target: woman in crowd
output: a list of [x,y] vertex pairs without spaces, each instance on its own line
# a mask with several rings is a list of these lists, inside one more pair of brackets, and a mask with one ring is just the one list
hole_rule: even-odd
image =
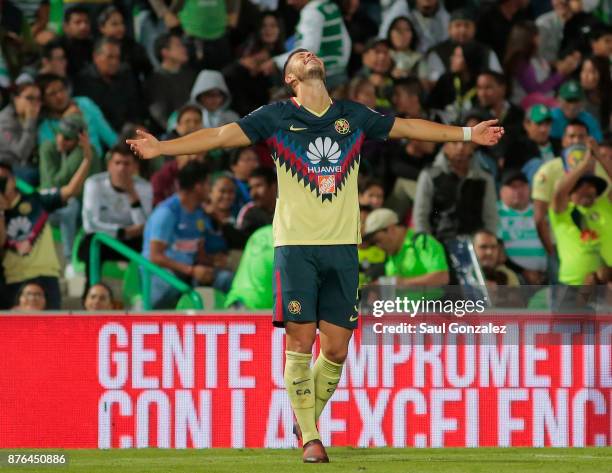
[[12,101],[0,113],[0,158],[11,163],[16,175],[34,185],[38,184],[38,168],[32,164],[32,159],[33,152],[36,145],[37,131],[37,123],[41,107],[41,92],[39,86],[33,83],[24,83],[16,86],[12,95]]
[[109,311],[114,309],[114,300],[112,291],[109,286],[103,283],[98,283],[89,287],[83,300],[83,308],[87,311]]
[[513,79],[512,93],[512,102],[527,108],[536,103],[544,103],[550,106],[554,105],[553,99],[555,89],[564,81],[565,77],[573,73],[576,69],[580,61],[580,53],[575,52],[556,62],[556,72],[552,70],[548,61],[538,53],[540,41],[538,29],[534,22],[525,21],[517,24],[513,27],[509,36],[504,62],[504,70],[507,77]]
[[116,7],[111,5],[104,9],[98,17],[98,28],[100,35],[117,40],[121,43],[121,62],[128,64],[138,79],[142,81],[152,70],[152,66],[148,58],[145,48],[130,37],[126,35],[126,29],[123,16],[120,10]]
[[44,289],[38,284],[34,282],[30,282],[24,284],[19,290],[15,302],[14,311],[25,312],[38,312],[46,310],[46,295]]
[[584,60],[580,72],[580,82],[586,96],[586,110],[599,120],[602,129],[608,129],[610,125],[610,117],[612,101],[612,81],[610,71],[609,61],[603,57],[592,56]]
[[390,53],[394,63],[394,67],[391,73],[394,79],[404,78],[415,73],[418,63],[422,59],[422,55],[416,50],[418,43],[418,38],[409,17],[401,16],[392,21],[390,26],[387,38],[391,47]]

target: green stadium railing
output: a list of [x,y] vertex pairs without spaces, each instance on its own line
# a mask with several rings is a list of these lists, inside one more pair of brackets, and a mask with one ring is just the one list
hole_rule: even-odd
[[143,310],[151,310],[151,275],[155,275],[174,288],[183,294],[188,296],[192,303],[194,309],[199,310],[204,309],[204,305],[200,294],[189,285],[175,276],[175,275],[154,264],[132,249],[110,236],[102,233],[96,233],[91,240],[90,253],[90,284],[93,285],[101,281],[101,263],[100,252],[102,244],[109,247],[122,255],[130,261],[135,262],[142,270],[144,274],[142,280]]

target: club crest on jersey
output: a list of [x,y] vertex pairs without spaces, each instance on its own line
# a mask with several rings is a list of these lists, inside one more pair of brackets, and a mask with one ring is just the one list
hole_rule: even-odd
[[346,119],[342,118],[337,120],[336,120],[334,125],[335,129],[338,133],[343,135],[348,133],[350,130],[350,125],[349,123]]

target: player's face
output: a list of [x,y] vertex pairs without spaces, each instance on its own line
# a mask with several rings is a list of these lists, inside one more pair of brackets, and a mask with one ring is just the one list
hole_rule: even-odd
[[106,22],[101,26],[100,30],[102,34],[106,37],[112,38],[120,40],[124,37],[125,33],[125,26],[124,22],[123,17],[119,12],[113,12],[110,16]]
[[289,69],[287,76],[294,75],[298,81],[303,81],[311,79],[325,80],[325,70],[324,65],[321,59],[311,52],[305,51],[296,54],[292,56]]

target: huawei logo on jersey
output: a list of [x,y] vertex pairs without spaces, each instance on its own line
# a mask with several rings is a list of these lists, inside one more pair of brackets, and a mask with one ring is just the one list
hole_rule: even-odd
[[323,160],[325,160],[332,164],[336,164],[339,160],[341,155],[341,151],[338,143],[327,137],[324,138],[318,137],[315,141],[310,143],[306,154],[309,160],[314,164],[318,164]]

